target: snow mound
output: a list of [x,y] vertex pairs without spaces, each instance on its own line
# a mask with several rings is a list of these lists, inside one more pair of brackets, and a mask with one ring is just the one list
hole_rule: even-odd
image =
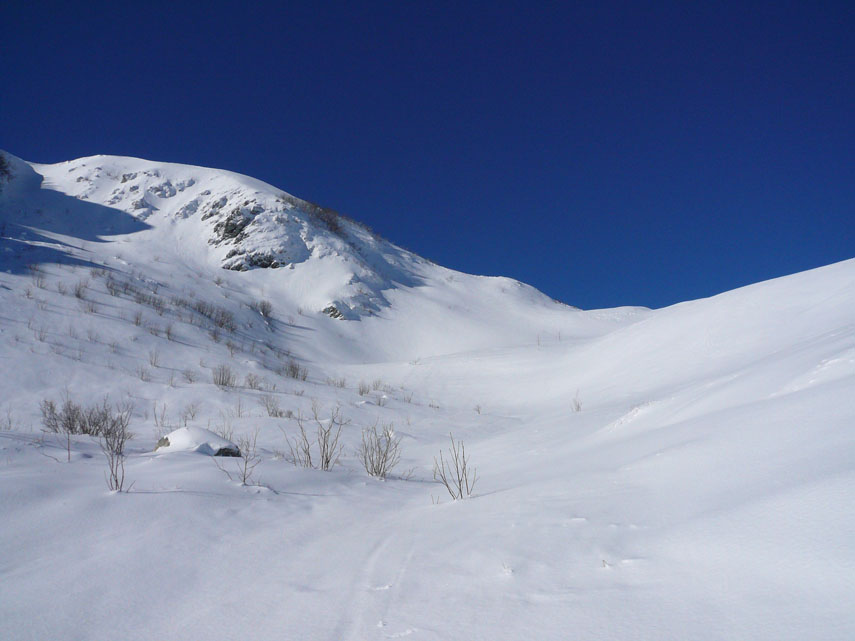
[[211,456],[240,456],[239,447],[233,443],[204,428],[192,427],[182,427],[161,438],[156,448],[157,452],[166,453],[184,451],[192,451]]

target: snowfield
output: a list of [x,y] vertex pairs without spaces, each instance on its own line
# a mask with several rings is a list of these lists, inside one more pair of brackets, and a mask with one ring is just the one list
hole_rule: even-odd
[[[357,223],[245,176],[209,169],[102,155],[53,165],[29,164],[6,154],[14,174],[0,198],[0,639],[18,639],[495,640],[544,639],[652,640],[855,639],[855,259],[663,309],[577,310],[510,279],[472,276],[439,267],[378,237]],[[132,404],[123,493],[108,491],[98,438],[43,432],[40,403],[67,398],[83,406]],[[463,441],[478,478],[471,497],[456,502],[433,477],[434,457],[449,455],[450,435]],[[341,426],[341,458],[329,471],[295,466],[290,460],[302,424],[312,439],[318,428]],[[401,461],[384,481],[367,475],[357,454],[365,428],[387,425],[400,444]],[[255,438],[256,465],[247,484],[240,483],[240,459],[209,456],[222,443],[245,444]],[[154,451],[159,438],[174,432],[174,444]]]

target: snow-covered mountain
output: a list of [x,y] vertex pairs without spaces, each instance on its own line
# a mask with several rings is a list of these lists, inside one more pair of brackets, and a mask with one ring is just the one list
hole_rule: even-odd
[[[637,308],[585,311],[564,305],[515,280],[467,275],[440,267],[378,237],[357,223],[251,178],[230,172],[102,155],[53,165],[30,164],[6,154],[14,178],[0,184],[0,562],[0,637],[12,639],[170,638],[349,639],[570,639],[849,639],[855,637],[855,519],[847,507],[855,497],[855,259],[655,311]],[[104,484],[104,459],[95,438],[42,434],[41,402],[67,396],[85,405],[107,402],[133,404],[126,470],[131,492],[111,495]],[[223,474],[205,448],[193,453],[177,441],[155,452],[159,437],[185,425],[181,443],[207,427],[225,441],[256,433],[260,460],[253,484],[242,485]],[[341,462],[328,473],[289,464],[287,439],[299,435],[296,417],[313,415],[343,417]],[[463,440],[480,477],[471,500],[453,502],[433,477],[434,457],[449,446],[449,431]],[[402,462],[385,483],[367,476],[356,453],[366,427],[392,424],[402,450]],[[214,384],[222,366],[234,375],[228,384]]]

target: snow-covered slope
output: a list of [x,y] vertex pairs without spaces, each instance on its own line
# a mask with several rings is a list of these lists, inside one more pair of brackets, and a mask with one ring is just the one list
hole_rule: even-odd
[[[0,637],[12,639],[170,638],[417,639],[849,639],[855,637],[855,520],[849,507],[855,493],[855,260],[662,309],[576,310],[510,279],[470,276],[436,266],[373,235],[359,225],[244,176],[208,169],[101,156],[45,167],[10,158],[15,177],[0,193],[0,546]],[[67,396],[84,404],[133,402],[132,438],[125,466],[131,492],[111,495],[104,484],[104,459],[95,439],[41,434],[40,401]],[[209,429],[235,443],[257,432],[259,485],[240,485],[231,460],[218,466],[201,451],[154,451],[158,437],[184,426]],[[323,420],[336,411],[345,419],[342,462],[328,473],[289,464],[287,439],[299,434],[296,417],[314,412]],[[432,476],[433,458],[448,445],[448,432],[463,440],[480,477],[471,500],[452,502]],[[402,463],[385,483],[366,476],[356,452],[364,427],[390,423],[401,441]],[[213,385],[215,369],[225,364],[234,374],[233,385]]]

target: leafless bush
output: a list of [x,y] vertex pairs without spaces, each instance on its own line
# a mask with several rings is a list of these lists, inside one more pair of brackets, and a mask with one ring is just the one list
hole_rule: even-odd
[[73,291],[76,298],[81,299],[85,299],[86,294],[88,286],[88,280],[82,279],[75,284]]
[[382,379],[375,379],[372,383],[372,388],[374,391],[378,391],[382,389],[383,387],[383,383]]
[[[253,484],[253,476],[254,470],[262,460],[262,458],[257,449],[257,444],[258,428],[250,435],[241,436],[237,441],[237,445],[240,453],[238,457],[229,457],[221,463],[220,457],[213,457],[214,461],[218,468],[226,474],[230,480],[239,480],[242,485],[249,485]],[[228,465],[233,465],[232,471],[229,470]]]
[[151,379],[150,373],[148,369],[141,365],[137,367],[136,373],[142,382],[149,382]]
[[43,425],[46,431],[54,433],[79,434],[99,436],[119,425],[125,419],[124,414],[131,411],[126,406],[120,405],[114,410],[106,397],[101,403],[87,407],[75,402],[67,394],[58,410],[56,404],[53,400],[44,399],[40,404]]
[[575,396],[572,400],[572,407],[574,412],[580,412],[582,408],[582,404],[579,395],[578,389]]
[[343,378],[327,378],[327,384],[334,387],[341,388],[346,388],[346,379],[342,377]]
[[358,385],[358,392],[361,397],[370,393],[370,386],[365,381],[361,381]]
[[266,410],[268,417],[282,417],[286,414],[280,408],[279,400],[272,394],[264,394],[259,399],[259,404]]
[[[170,424],[167,413],[167,406],[164,402],[159,410],[157,401],[153,401],[153,416],[155,427],[155,433],[159,439],[174,429]],[[145,418],[148,419],[148,413],[146,412]]]
[[67,293],[67,288],[64,282],[59,280],[56,284],[56,289],[59,294],[64,295]]
[[135,326],[140,326],[142,323],[143,315],[141,311],[136,311],[134,315],[133,320]]
[[232,370],[228,365],[223,364],[216,367],[212,370],[213,382],[216,385],[222,388],[230,388],[236,386],[236,376]]
[[376,421],[374,425],[362,430],[362,440],[358,452],[360,458],[366,471],[370,476],[385,479],[389,473],[400,461],[400,437],[395,436],[392,424],[379,426]]
[[272,303],[268,300],[259,300],[250,304],[251,309],[257,312],[262,316],[266,318],[272,318]]
[[314,444],[317,454],[317,459],[313,455],[313,443],[306,426],[307,421],[300,412],[294,417],[300,433],[292,440],[285,434],[290,452],[290,460],[297,466],[329,471],[338,461],[341,455],[343,447],[339,442],[342,428],[351,421],[342,417],[340,407],[336,407],[331,410],[329,419],[321,419],[319,407],[314,401],[312,407],[312,421],[315,425]]
[[465,451],[465,447],[462,441],[455,441],[452,434],[450,434],[451,444],[448,461],[440,450],[439,459],[434,458],[433,477],[444,485],[453,500],[463,499],[470,496],[478,479],[477,474],[477,468],[469,468],[469,461]]
[[207,318],[218,328],[231,332],[235,331],[237,327],[232,313],[227,310],[203,301],[196,301],[192,303],[191,309]]
[[109,276],[105,281],[105,285],[106,289],[111,296],[118,296],[121,290],[121,286],[116,280]]
[[262,379],[257,375],[252,373],[248,373],[245,378],[245,384],[249,389],[256,390],[260,390],[262,387]]
[[168,323],[165,329],[165,335],[168,341],[173,341],[175,337],[174,335],[172,323]]
[[192,384],[196,381],[198,377],[196,371],[188,368],[183,370],[182,374],[184,378],[187,382]]
[[232,423],[232,417],[230,413],[220,411],[221,423],[214,427],[213,431],[222,438],[228,441],[232,441],[234,429]]
[[158,350],[149,350],[149,362],[151,366],[156,368],[159,367],[160,361],[160,356]]
[[27,267],[30,274],[33,284],[40,289],[44,289],[46,285],[45,277],[44,272],[39,265],[34,264]]
[[108,486],[111,491],[123,491],[125,477],[124,464],[126,443],[132,436],[128,428],[133,406],[127,403],[117,407],[116,413],[112,418],[109,427],[102,432],[100,443],[102,451],[107,459],[108,471],[106,478]]
[[305,381],[308,375],[308,371],[306,367],[301,366],[298,362],[292,359],[285,364],[284,371],[285,375],[291,378],[298,380]]
[[183,409],[180,414],[180,418],[185,427],[188,422],[195,420],[199,407],[199,403],[188,403]]

